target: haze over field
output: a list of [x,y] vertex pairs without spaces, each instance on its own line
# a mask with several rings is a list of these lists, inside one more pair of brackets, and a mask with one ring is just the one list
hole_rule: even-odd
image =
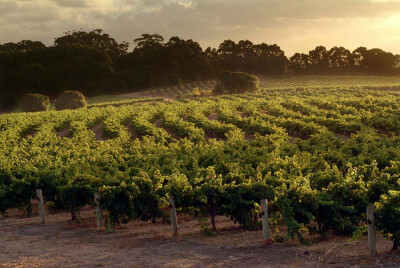
[[331,47],[336,45],[354,49],[360,46],[377,47],[396,54],[400,52],[398,45],[400,38],[400,0],[305,0],[301,1],[283,0],[175,0],[98,0],[94,1],[84,0],[0,0],[0,43],[15,42],[25,39],[42,41],[47,45],[52,45],[55,36],[60,36],[62,32],[77,29],[89,30],[100,27],[120,41],[130,41],[144,33],[156,32],[168,38],[175,35],[196,40],[204,47],[210,46],[216,47],[225,39],[239,40],[248,38],[254,42],[278,43],[289,57],[296,52],[308,52],[318,44]]

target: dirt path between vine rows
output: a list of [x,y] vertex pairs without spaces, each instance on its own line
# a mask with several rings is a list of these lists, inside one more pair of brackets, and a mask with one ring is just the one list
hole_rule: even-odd
[[120,226],[112,233],[107,233],[104,229],[96,230],[93,210],[87,209],[81,213],[82,221],[79,225],[70,221],[68,213],[60,213],[48,216],[46,224],[41,225],[37,216],[30,218],[18,217],[8,218],[0,220],[0,267],[248,267],[353,267],[400,267],[400,253],[390,253],[391,243],[380,236],[378,238],[378,256],[372,258],[368,253],[365,238],[355,242],[349,242],[347,237],[331,237],[323,241],[320,237],[314,237],[312,246],[299,245],[296,241],[266,245],[261,244],[262,231],[244,231],[234,224],[227,217],[217,217],[218,236],[212,237],[201,234],[198,219],[184,215],[179,215],[179,227],[180,237],[177,242],[170,239],[171,229],[170,225],[160,222],[155,223],[131,222],[127,225]]

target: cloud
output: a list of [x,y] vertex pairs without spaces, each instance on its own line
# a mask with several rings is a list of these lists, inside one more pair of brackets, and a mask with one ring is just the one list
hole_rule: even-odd
[[87,4],[86,0],[51,0],[61,7],[74,8],[83,8],[88,7],[88,2]]
[[51,46],[54,38],[69,30],[87,30],[101,28],[118,40],[131,42],[143,33],[159,33],[168,38],[175,35],[196,40],[203,46],[216,46],[224,40],[229,38],[233,40],[248,39],[257,42],[278,43],[289,55],[297,51],[305,52],[320,44],[328,46],[343,45],[353,49],[360,45],[371,47],[380,47],[399,53],[396,45],[400,39],[400,30],[397,26],[400,22],[400,0],[394,0],[95,0],[0,0],[0,43],[25,39],[40,40]]

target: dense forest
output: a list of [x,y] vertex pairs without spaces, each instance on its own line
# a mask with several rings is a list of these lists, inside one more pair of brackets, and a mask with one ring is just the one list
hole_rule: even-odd
[[137,90],[149,87],[175,85],[196,80],[209,80],[222,70],[241,71],[259,75],[300,74],[304,75],[341,74],[380,75],[393,75],[400,74],[400,56],[378,49],[358,48],[352,52],[344,47],[335,47],[328,49],[322,46],[318,46],[307,54],[298,53],[288,58],[278,45],[255,44],[248,40],[242,40],[237,43],[231,40],[225,40],[217,49],[208,47],[204,51],[198,43],[190,39],[185,40],[174,36],[167,41],[159,34],[145,34],[134,40],[134,49],[130,52],[130,44],[126,42],[119,43],[111,36],[99,29],[90,32],[80,31],[66,32],[63,36],[56,38],[52,46],[47,46],[38,41],[24,40],[20,42],[0,44],[0,111],[13,107],[21,96],[28,93],[41,93],[55,98],[62,90],[75,89],[87,95]]

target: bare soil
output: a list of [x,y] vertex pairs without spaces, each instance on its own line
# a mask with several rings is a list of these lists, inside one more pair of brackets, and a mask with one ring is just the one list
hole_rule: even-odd
[[246,116],[245,112],[241,111],[238,111],[237,114],[238,115],[243,118],[247,117]]
[[81,223],[71,222],[68,213],[64,212],[47,216],[47,223],[42,225],[37,216],[30,218],[15,216],[0,220],[0,267],[248,267],[400,267],[400,253],[390,253],[391,243],[380,236],[378,238],[378,256],[372,256],[368,254],[366,238],[350,243],[347,237],[331,237],[323,240],[320,236],[311,237],[313,245],[306,247],[293,240],[284,243],[262,244],[262,231],[244,231],[224,216],[217,217],[218,236],[211,237],[201,233],[198,219],[187,215],[178,215],[179,237],[178,241],[171,240],[171,226],[160,221],[156,223],[149,223],[134,221],[126,225],[117,226],[114,232],[108,234],[104,228],[99,230],[95,228],[95,213],[90,207],[81,212]]
[[103,124],[101,123],[99,124],[98,124],[92,128],[93,133],[94,131],[95,137],[98,140],[105,140],[106,138],[104,137]]
[[59,137],[64,138],[69,137],[71,133],[70,127],[69,125],[65,127],[58,132]]
[[131,134],[131,138],[132,140],[136,139],[139,139],[140,137],[140,135],[139,135],[134,131],[133,124],[132,122],[129,123],[124,126],[129,130],[127,131]]
[[29,129],[23,132],[21,136],[22,137],[26,139],[30,137],[34,137],[37,132],[36,128],[32,128],[34,129]]
[[344,142],[351,138],[352,137],[348,134],[336,134],[335,133],[336,137],[340,138],[342,142]]
[[163,129],[169,134],[176,140],[181,140],[182,138],[182,137],[178,135],[175,131],[173,131],[170,129],[162,126],[161,121],[162,120],[158,118],[154,123],[155,124],[157,128],[161,128]]
[[255,139],[255,135],[252,133],[245,133],[245,140],[250,141],[254,140]]
[[205,138],[208,140],[209,139],[226,140],[226,136],[223,134],[217,133],[213,131],[209,130],[204,130],[205,136]]
[[210,120],[219,120],[219,115],[217,113],[213,113],[209,115],[208,118]]

